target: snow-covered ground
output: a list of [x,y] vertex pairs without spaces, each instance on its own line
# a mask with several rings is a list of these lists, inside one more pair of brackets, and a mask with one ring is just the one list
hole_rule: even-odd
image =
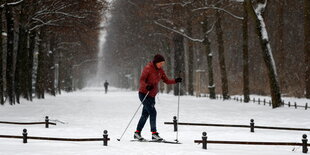
[[[179,140],[182,144],[145,143],[131,142],[140,113],[135,118],[128,130],[120,142],[115,139],[120,137],[130,119],[140,103],[136,92],[112,88],[108,94],[104,94],[103,88],[90,88],[72,93],[65,93],[56,97],[48,96],[43,100],[36,99],[32,102],[23,101],[23,104],[12,106],[6,105],[0,107],[0,121],[18,121],[22,122],[43,121],[45,116],[49,116],[51,120],[55,119],[66,122],[66,124],[56,123],[58,124],[47,129],[42,125],[25,126],[4,124],[0,124],[0,135],[21,135],[24,128],[27,128],[29,136],[36,136],[70,138],[101,138],[104,130],[108,130],[111,139],[107,147],[102,146],[102,141],[92,142],[68,142],[54,141],[28,140],[28,144],[23,144],[21,139],[10,139],[0,138],[0,155],[20,154],[25,155],[58,154],[65,155],[70,154],[74,155],[81,154],[108,154],[159,155],[182,154],[187,155],[191,154],[196,155],[202,154],[217,155],[273,155],[277,154],[281,155],[302,154],[302,148],[291,146],[264,146],[209,144],[207,150],[201,149],[201,145],[196,144],[192,141],[201,139],[201,132],[206,131],[210,140],[268,141],[291,142],[301,142],[302,134],[306,134],[310,137],[310,132],[296,131],[289,131],[256,129],[254,133],[250,133],[249,129],[239,128],[200,127],[190,126],[179,126]],[[256,125],[269,126],[291,127],[310,128],[310,110],[287,108],[272,109],[268,106],[263,106],[251,103],[247,104],[233,101],[210,100],[206,98],[198,98],[190,96],[182,96],[180,101],[180,122],[213,123],[238,124],[249,125],[250,119],[254,119]],[[172,125],[164,125],[164,122],[171,122],[177,111],[177,97],[172,95],[164,94],[159,94],[156,100],[156,106],[158,115],[157,122],[158,130],[161,136],[168,140],[173,140],[177,137]],[[146,138],[151,138],[149,122],[148,121],[142,134]],[[303,102],[310,102],[304,99]],[[295,147],[295,151],[291,150]]]

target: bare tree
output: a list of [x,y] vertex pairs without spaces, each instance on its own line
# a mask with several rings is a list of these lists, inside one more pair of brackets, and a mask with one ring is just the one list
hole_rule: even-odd
[[23,1],[20,1],[17,3],[14,2],[10,3],[12,1],[6,1],[6,3],[4,5],[5,9],[5,13],[7,24],[7,62],[6,70],[7,94],[9,101],[10,105],[15,104],[15,100],[14,83],[14,29],[14,22],[13,11],[13,7],[17,5]]
[[243,7],[244,13],[243,18],[244,18],[242,22],[243,36],[243,86],[244,102],[246,102],[246,103],[250,101],[250,96],[249,79],[249,64],[248,47],[248,14],[247,7],[246,3],[243,3]]
[[257,3],[255,8],[254,9],[253,3],[249,0],[245,0],[249,13],[252,15],[255,20],[256,26],[256,32],[260,39],[261,46],[263,54],[265,64],[267,68],[268,72],[269,81],[271,93],[273,109],[281,106],[282,105],[281,96],[278,77],[274,60],[272,53],[271,47],[268,36],[268,32],[264,21],[263,14],[267,4],[267,0],[257,0]]
[[218,43],[218,49],[219,59],[221,75],[222,87],[222,91],[223,99],[229,99],[228,83],[226,70],[225,57],[224,50],[223,33],[222,25],[221,24],[222,20],[221,13],[220,11],[216,11],[216,17],[217,19],[215,24],[216,30],[217,39]]
[[3,8],[5,7],[0,6],[0,104],[2,104],[3,106],[4,102],[3,96],[4,94],[3,89],[4,85],[3,80],[4,76],[3,78],[3,48],[2,44],[3,44],[2,36],[3,38],[2,31],[3,33],[2,28],[2,20]]
[[305,70],[305,75],[306,93],[306,98],[310,99],[310,2],[309,0],[305,0],[304,3],[304,22],[304,33],[305,39],[304,44],[305,61],[305,65],[306,69]]

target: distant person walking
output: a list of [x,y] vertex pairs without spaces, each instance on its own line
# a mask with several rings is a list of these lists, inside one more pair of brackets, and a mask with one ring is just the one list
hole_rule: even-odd
[[105,93],[106,94],[108,90],[109,82],[108,84],[107,79],[104,83]]
[[182,78],[170,79],[167,77],[162,67],[164,66],[165,60],[163,56],[159,54],[158,54],[154,56],[153,61],[149,62],[144,68],[140,77],[139,98],[142,101],[146,95],[148,95],[147,96],[143,102],[143,107],[142,114],[138,123],[137,126],[136,130],[134,134],[134,139],[142,140],[145,139],[141,136],[141,132],[149,116],[150,116],[150,123],[152,135],[152,139],[160,141],[163,140],[159,135],[156,128],[156,119],[157,113],[155,107],[155,97],[158,92],[158,84],[162,79],[164,83],[169,84],[175,84],[179,82],[182,82]]

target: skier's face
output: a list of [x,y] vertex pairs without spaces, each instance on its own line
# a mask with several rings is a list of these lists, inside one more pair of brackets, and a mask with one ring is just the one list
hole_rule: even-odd
[[165,62],[164,61],[156,63],[156,67],[158,68],[162,68]]

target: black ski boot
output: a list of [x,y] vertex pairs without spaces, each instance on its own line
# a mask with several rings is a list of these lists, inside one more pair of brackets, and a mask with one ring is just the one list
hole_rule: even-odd
[[153,132],[152,135],[152,140],[155,141],[163,141],[163,138],[160,137],[158,132]]
[[141,136],[141,132],[137,132],[137,130],[134,134],[134,139],[140,140],[141,141],[145,139]]

